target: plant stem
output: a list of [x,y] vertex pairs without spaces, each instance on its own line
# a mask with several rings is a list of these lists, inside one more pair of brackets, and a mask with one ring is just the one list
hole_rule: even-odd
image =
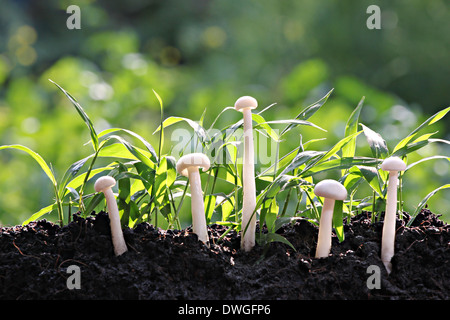
[[94,165],[95,162],[102,147],[100,147],[95,151],[94,156],[91,162],[82,185],[81,186],[79,196],[79,207],[83,214],[84,215],[86,214],[85,209],[86,209],[84,205],[83,198],[84,189]]
[[281,215],[280,213],[280,217],[284,217],[287,210],[287,209],[291,195],[292,189],[290,189],[287,196],[286,197],[283,209]]

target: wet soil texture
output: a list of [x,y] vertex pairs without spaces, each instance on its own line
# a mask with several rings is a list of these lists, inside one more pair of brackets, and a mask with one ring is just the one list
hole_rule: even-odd
[[[372,223],[370,213],[362,213],[352,218],[345,226],[345,240],[341,243],[334,237],[329,258],[314,259],[318,228],[306,220],[301,220],[285,225],[277,232],[291,242],[295,250],[280,242],[272,242],[267,247],[258,245],[249,253],[240,251],[240,235],[231,230],[220,240],[227,227],[212,224],[209,228],[211,244],[210,249],[200,242],[190,228],[183,230],[162,230],[146,223],[140,224],[133,229],[125,228],[124,234],[129,250],[119,257],[114,257],[107,213],[101,212],[86,219],[74,215],[74,221],[62,228],[45,220],[33,222],[26,226],[2,227],[0,238],[0,299],[184,299],[188,300],[289,299],[450,299],[450,227],[425,208],[416,218],[410,228],[405,226],[410,216],[404,214],[402,220],[397,219],[397,231],[392,273],[388,276],[380,259],[382,221]],[[80,288],[68,289],[78,283]]]

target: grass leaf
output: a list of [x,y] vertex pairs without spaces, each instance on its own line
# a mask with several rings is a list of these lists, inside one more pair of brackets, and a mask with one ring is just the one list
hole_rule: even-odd
[[389,156],[389,151],[385,141],[381,136],[380,134],[374,131],[368,127],[362,124],[360,124],[362,127],[368,143],[371,149],[373,156],[378,159],[383,159]]
[[157,161],[157,156],[156,152],[154,148],[148,141],[138,134],[130,130],[119,128],[112,128],[102,131],[98,136],[99,138],[114,132],[122,132],[134,137],[141,141],[145,146],[150,153],[153,161]]
[[[365,98],[363,97],[358,104],[350,116],[346,124],[345,131],[345,135],[346,137],[356,133],[358,130],[359,117],[363,104]],[[355,156],[356,146],[356,137],[350,141],[346,145],[342,147],[342,157],[353,157]]]
[[415,137],[417,133],[425,127],[437,122],[441,119],[450,111],[450,107],[448,107],[444,109],[434,114],[434,115],[430,117],[419,126],[415,129],[406,137],[399,142],[395,147],[393,151],[394,153],[399,150],[403,148]]
[[49,79],[49,81],[56,85],[66,96],[72,103],[75,107],[77,111],[82,118],[85,122],[89,129],[93,146],[95,151],[98,149],[99,144],[98,137],[95,130],[93,125],[90,119],[81,106],[73,96],[55,82]]
[[[315,113],[325,104],[331,94],[333,90],[332,88],[326,95],[316,102],[310,105],[301,112],[294,118],[297,120],[306,120],[310,118]],[[293,124],[290,124],[281,132],[280,136],[283,136],[287,131],[291,130],[294,126]]]
[[182,117],[171,116],[163,121],[162,125],[161,125],[155,130],[153,134],[154,134],[162,129],[160,128],[166,128],[176,123],[184,121],[185,122],[189,124],[194,130],[194,131],[200,139],[201,142],[203,143],[207,141],[207,134],[204,128],[196,122],[190,119]]
[[53,204],[48,206],[41,209],[26,220],[21,224],[23,225],[27,225],[27,224],[40,218],[44,215],[58,209],[58,204],[56,203]]
[[54,187],[58,186],[57,185],[57,182],[54,175],[52,171],[43,158],[37,153],[27,147],[20,145],[7,145],[5,146],[0,146],[0,150],[7,149],[14,149],[23,151],[29,154],[40,166],[44,172],[48,177],[51,181]]
[[412,216],[412,217],[408,223],[407,226],[410,226],[417,215],[422,209],[426,204],[431,197],[439,191],[441,190],[450,188],[450,184],[446,184],[437,188],[428,194],[418,205],[418,206]]
[[337,236],[340,242],[344,241],[345,237],[344,235],[343,222],[343,201],[341,200],[336,200],[335,202],[333,216],[333,225]]

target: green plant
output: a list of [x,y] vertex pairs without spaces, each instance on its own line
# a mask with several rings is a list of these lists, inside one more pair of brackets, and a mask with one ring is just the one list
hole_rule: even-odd
[[[71,164],[58,184],[52,171],[40,155],[28,148],[20,145],[2,146],[0,150],[9,148],[25,151],[35,159],[50,179],[55,193],[55,202],[32,215],[25,223],[39,218],[48,213],[57,210],[60,224],[70,221],[70,213],[76,208],[84,217],[98,208],[104,208],[103,195],[91,191],[94,178],[105,175],[113,176],[118,182],[117,201],[122,225],[131,227],[141,222],[151,222],[156,226],[165,224],[166,228],[181,228],[181,216],[185,199],[189,196],[187,179],[176,172],[176,158],[197,151],[207,154],[211,162],[210,168],[199,175],[203,182],[204,203],[206,224],[215,222],[229,227],[228,231],[247,232],[242,227],[243,190],[242,175],[242,119],[219,129],[215,128],[220,117],[234,108],[228,106],[218,114],[209,127],[205,125],[204,112],[199,121],[183,117],[163,117],[163,103],[161,97],[153,90],[160,107],[161,115],[160,125],[152,134],[159,134],[159,144],[156,149],[144,138],[135,132],[120,128],[110,128],[97,133],[90,119],[78,102],[66,90],[54,83],[72,103],[89,130],[92,154]],[[384,139],[377,133],[359,121],[364,99],[362,98],[347,120],[344,136],[326,151],[316,148],[322,137],[303,142],[303,136],[295,129],[301,126],[307,126],[323,132],[322,128],[308,120],[326,104],[333,91],[329,91],[323,98],[305,108],[292,119],[267,121],[263,115],[275,105],[270,105],[251,115],[255,131],[275,145],[272,151],[274,159],[265,169],[257,163],[255,180],[256,192],[256,206],[252,213],[252,218],[259,214],[259,231],[256,235],[256,241],[264,247],[276,240],[294,247],[277,232],[282,225],[303,217],[315,224],[319,224],[323,203],[314,195],[314,187],[322,176],[329,174],[337,175],[338,181],[348,190],[349,200],[337,201],[333,216],[333,227],[340,241],[344,240],[343,224],[345,219],[365,208],[371,208],[374,213],[380,211],[386,199],[387,174],[378,168],[382,160],[390,156],[397,156],[407,161],[408,155],[431,143],[450,143],[446,140],[431,138],[437,132],[418,135],[422,130],[443,118],[450,109],[446,108],[429,118],[396,145],[391,153]],[[165,135],[170,126],[188,124],[180,145],[165,145]],[[358,156],[357,139],[363,132],[373,157]],[[404,173],[400,175],[400,181],[410,169],[423,162],[434,159],[449,158],[444,156],[435,155],[409,164]],[[284,140],[298,139],[298,145],[280,155]],[[437,191],[445,189],[450,185],[443,185],[427,195],[418,205],[415,215]],[[399,202],[401,209],[403,200],[400,187]],[[368,185],[372,194],[368,196],[364,189]],[[64,214],[64,207],[69,213],[67,220]],[[157,216],[162,216],[165,221],[159,221]]]

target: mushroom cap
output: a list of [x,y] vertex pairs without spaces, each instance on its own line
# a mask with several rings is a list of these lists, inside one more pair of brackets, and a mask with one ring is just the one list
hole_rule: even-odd
[[347,197],[347,191],[345,187],[340,183],[337,181],[329,179],[325,179],[316,184],[314,191],[315,195],[321,197],[328,198],[336,200],[345,200]]
[[258,104],[256,99],[250,96],[242,96],[236,101],[234,106],[237,111],[241,111],[244,109],[248,108],[253,109],[257,108]]
[[204,154],[200,153],[191,153],[193,154],[188,154],[181,157],[178,161],[176,166],[177,172],[184,176],[188,176],[188,168],[191,167],[200,167],[204,170],[208,170],[210,167],[210,161],[208,157]]
[[96,192],[101,192],[106,189],[115,186],[116,182],[116,181],[113,177],[109,176],[105,176],[98,178],[94,185],[94,188]]
[[386,159],[385,159],[382,164],[381,167],[382,170],[387,171],[403,171],[406,169],[406,165],[405,162],[398,157],[390,157]]

